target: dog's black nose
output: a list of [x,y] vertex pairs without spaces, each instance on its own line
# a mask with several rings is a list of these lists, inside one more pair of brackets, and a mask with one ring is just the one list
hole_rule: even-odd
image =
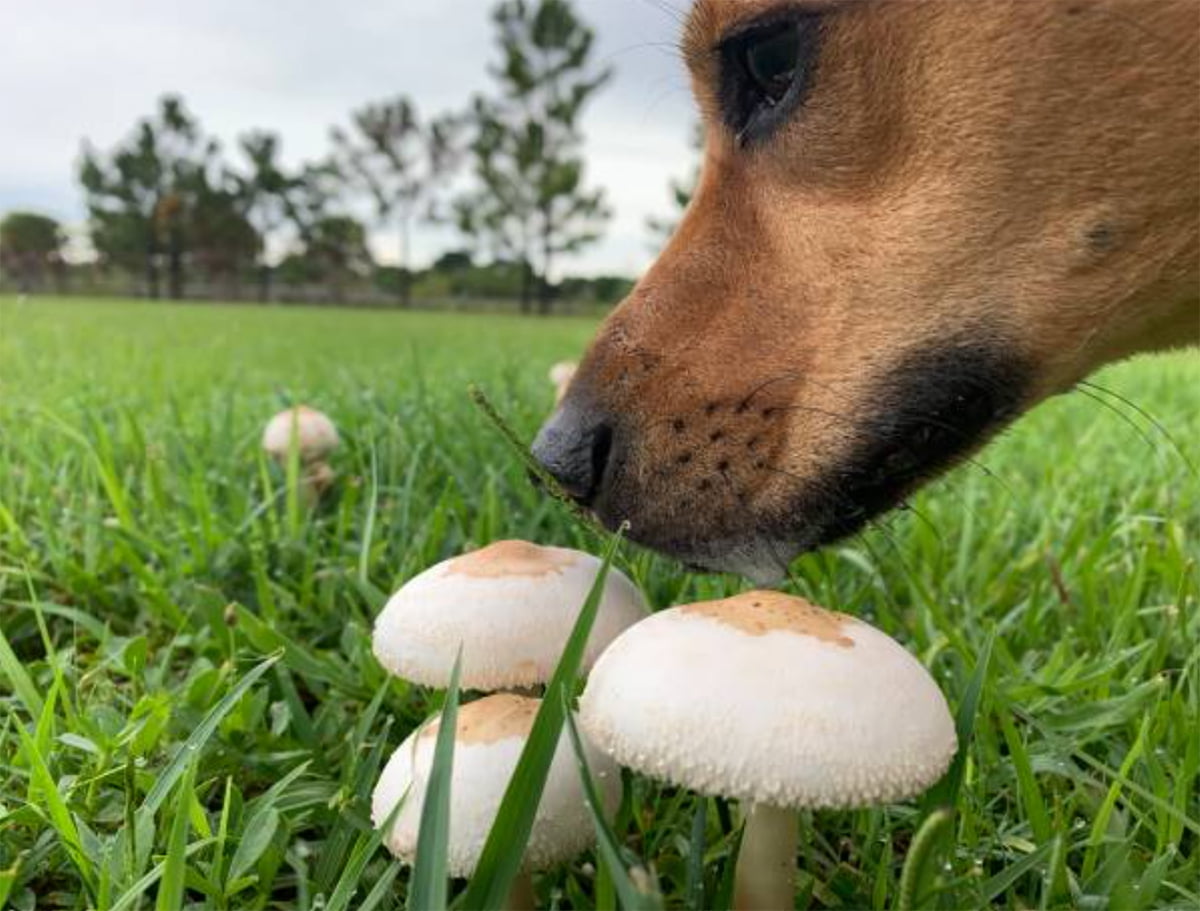
[[568,400],[541,429],[532,445],[532,452],[537,461],[554,477],[568,494],[583,505],[591,505],[599,493],[612,450],[613,436],[611,425],[600,417]]

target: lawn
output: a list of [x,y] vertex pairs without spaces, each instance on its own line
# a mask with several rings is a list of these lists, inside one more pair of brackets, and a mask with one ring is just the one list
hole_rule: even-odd
[[[479,382],[521,436],[530,437],[552,402],[548,365],[577,354],[594,327],[586,320],[112,302],[0,300],[0,908],[152,908],[164,875],[198,908],[403,907],[408,873],[370,843],[369,794],[382,759],[437,706],[442,695],[386,678],[370,652],[371,620],[390,592],[427,564],[502,536],[599,550],[601,543],[527,483],[523,468],[466,396],[468,383]],[[913,510],[795,565],[792,586],[816,602],[862,616],[902,641],[931,668],[957,710],[990,637],[993,644],[949,838],[936,842],[922,905],[949,908],[1200,908],[1200,615],[1197,609],[1200,465],[1200,361],[1194,354],[1144,359],[1103,372],[1092,388],[1046,403],[979,458],[914,499]],[[627,850],[650,868],[667,907],[714,906],[737,834],[737,812],[724,804],[631,776],[614,827]],[[882,809],[805,815],[796,907],[891,908],[922,810],[917,802]],[[257,447],[263,421],[286,404],[303,400],[328,412],[343,431],[335,496],[313,515],[299,509]],[[694,575],[628,546],[616,559],[658,607],[741,590],[738,578]],[[612,906],[609,873],[593,856],[535,881],[542,907]]]

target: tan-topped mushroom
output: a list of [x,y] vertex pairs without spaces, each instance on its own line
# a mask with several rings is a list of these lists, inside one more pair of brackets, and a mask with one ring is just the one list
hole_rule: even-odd
[[819,608],[800,598],[769,591],[754,591],[731,598],[682,606],[659,612],[620,635],[597,661],[580,702],[580,723],[595,743],[623,766],[707,794],[738,798],[748,807],[736,882],[739,908],[792,907],[798,808],[855,808],[906,799],[926,789],[944,773],[956,750],[956,733],[945,698],[925,668],[897,642],[863,621]]
[[294,444],[301,467],[300,486],[306,500],[313,503],[332,483],[335,475],[325,460],[340,442],[336,427],[327,415],[305,405],[298,405],[274,415],[263,430],[262,445],[267,454],[280,463],[285,463]]
[[339,436],[335,426],[328,416],[306,405],[298,405],[274,415],[263,430],[262,446],[270,456],[280,460],[286,459],[292,445],[293,436],[301,462],[308,463],[323,460],[339,443]]
[[563,398],[578,369],[577,363],[570,361],[564,361],[553,364],[548,373],[548,378],[555,388],[555,404],[557,405]]
[[[392,596],[376,620],[373,641],[374,654],[389,672],[414,682],[435,687],[446,687],[460,644],[462,649],[461,683],[464,688],[482,690],[529,688],[546,682],[552,674],[602,561],[585,552],[507,539],[435,565],[410,580]],[[605,647],[623,630],[647,616],[645,600],[630,580],[615,568],[609,569],[594,625],[585,649],[581,669],[585,674]]]
[[[468,877],[473,873],[541,702],[536,699],[509,694],[495,694],[459,707],[450,788],[448,870],[453,877]],[[595,829],[585,802],[580,777],[568,736],[564,730],[557,745],[523,859],[523,871],[510,896],[510,907],[532,907],[530,874],[572,859],[595,843]],[[382,826],[402,798],[403,803],[384,839],[390,851],[407,863],[413,863],[418,847],[419,824],[434,752],[438,722],[434,721],[413,733],[397,748],[382,772],[372,798],[372,820],[377,827]],[[620,778],[618,766],[584,740],[584,753],[606,813],[612,813],[619,797]]]

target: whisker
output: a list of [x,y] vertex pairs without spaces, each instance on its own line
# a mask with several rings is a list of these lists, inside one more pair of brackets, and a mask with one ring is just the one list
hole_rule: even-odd
[[665,15],[679,25],[686,24],[687,13],[682,9],[673,6],[665,0],[642,0],[642,2],[654,8]]
[[1198,470],[1174,435],[1153,415],[1127,397],[1113,390],[1087,380],[1083,380],[1076,384],[1111,397],[1132,409],[1149,423],[1168,442],[1175,453],[1187,467],[1194,476],[1200,476]]
[[614,49],[599,60],[600,64],[608,64],[635,51],[646,50],[651,50],[665,54],[673,59],[678,59],[678,46],[676,42],[660,41],[647,41],[627,45]]
[[1160,451],[1154,440],[1147,434],[1143,428],[1134,421],[1124,412],[1108,401],[1086,389],[1076,387],[1076,391],[1115,414],[1137,434],[1146,444],[1151,451],[1156,453]]
[[910,512],[915,516],[933,532],[937,538],[939,550],[939,556],[944,556],[947,548],[945,538],[941,531],[933,521],[926,515],[906,500],[901,503],[898,508],[903,511]]
[[[972,456],[965,455],[961,457],[963,462],[974,467],[1001,486],[1014,502],[1018,501],[1015,491],[1004,479],[991,470],[988,466]],[[946,430],[957,435],[961,439],[968,443],[974,442],[969,437],[956,427],[923,415],[906,415],[936,427]],[[837,389],[826,382],[814,377],[807,377],[806,381],[832,392],[837,393]],[[851,423],[852,419],[846,416],[829,412],[824,412],[829,416]],[[786,406],[779,410],[788,410]]]
[[743,408],[748,407],[750,403],[760,392],[774,384],[782,381],[786,379],[803,379],[803,376],[797,371],[789,371],[782,374],[777,375],[765,381],[753,389],[749,394],[739,401],[738,408]]
[[[1015,492],[1009,484],[986,465],[970,455],[963,455],[959,457],[963,463],[967,464],[979,470],[986,476],[1000,485],[1014,502],[1019,501]],[[799,410],[818,414],[842,421],[853,427],[858,427],[852,417],[812,406],[799,405],[779,406],[776,410],[781,411]],[[916,415],[916,419],[925,421],[932,426],[939,426],[931,420]],[[945,429],[958,433],[965,438],[957,429],[947,425]]]

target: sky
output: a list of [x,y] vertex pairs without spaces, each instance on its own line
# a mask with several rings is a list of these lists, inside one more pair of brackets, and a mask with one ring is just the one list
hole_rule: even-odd
[[[79,233],[86,213],[74,171],[84,137],[104,151],[123,139],[163,92],[180,92],[207,132],[221,140],[231,158],[236,136],[253,128],[268,128],[282,135],[285,162],[292,166],[326,154],[330,126],[348,123],[349,112],[368,102],[409,93],[426,115],[464,107],[473,92],[489,90],[488,64],[495,59],[489,0],[352,0],[339,4],[309,0],[208,0],[197,2],[112,0],[0,0],[0,84],[4,89],[0,121],[0,213],[19,208],[46,212]],[[583,120],[588,179],[606,189],[614,215],[604,240],[562,265],[567,272],[638,274],[655,252],[645,218],[672,213],[668,181],[690,174],[695,156],[688,143],[695,116],[676,42],[687,0],[576,0],[577,9],[596,31],[595,63],[614,67],[614,79],[594,98]],[[414,239],[414,262],[419,265],[460,242],[449,228],[422,227]],[[371,243],[381,261],[390,260],[395,238],[377,231]]]

